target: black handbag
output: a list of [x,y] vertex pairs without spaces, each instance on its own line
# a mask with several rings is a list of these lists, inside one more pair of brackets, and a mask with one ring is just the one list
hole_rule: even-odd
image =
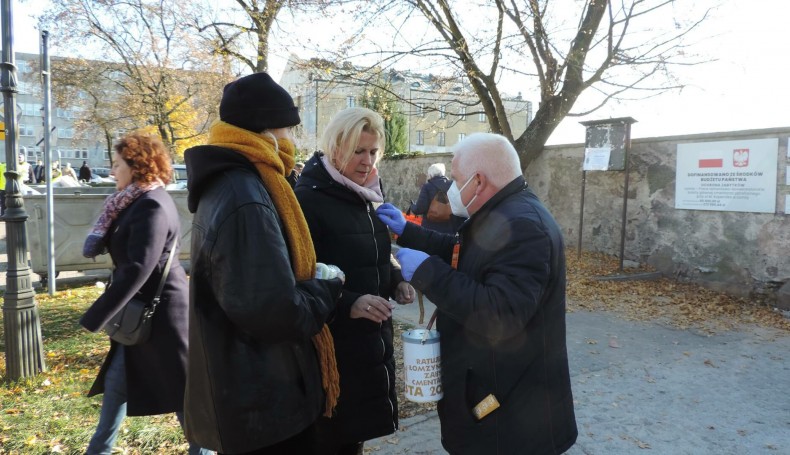
[[151,302],[146,302],[138,298],[133,298],[106,323],[104,330],[111,339],[124,345],[135,345],[144,343],[150,338],[153,316],[160,301],[160,296],[166,281],[174,255],[177,239],[173,239],[169,256],[155,296]]

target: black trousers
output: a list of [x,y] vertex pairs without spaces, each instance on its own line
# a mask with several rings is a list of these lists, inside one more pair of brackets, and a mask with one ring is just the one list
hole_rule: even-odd
[[334,426],[330,424],[328,419],[320,418],[316,424],[317,436],[317,445],[315,455],[363,455],[363,449],[364,441],[358,442],[352,442],[342,441],[337,438],[337,433],[334,429]]

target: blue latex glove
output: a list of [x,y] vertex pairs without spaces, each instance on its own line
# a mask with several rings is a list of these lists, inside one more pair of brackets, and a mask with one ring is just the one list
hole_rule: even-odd
[[429,256],[425,253],[421,251],[406,248],[402,248],[395,254],[396,258],[401,265],[402,270],[401,271],[403,276],[406,281],[411,281],[415,271]]
[[380,220],[386,224],[395,234],[400,235],[402,234],[406,224],[406,220],[403,215],[400,209],[389,203],[384,203],[377,209],[376,213]]

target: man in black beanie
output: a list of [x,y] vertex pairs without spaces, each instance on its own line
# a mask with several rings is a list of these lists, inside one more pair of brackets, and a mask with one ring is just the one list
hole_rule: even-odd
[[324,322],[334,309],[342,287],[341,280],[315,280],[315,255],[305,219],[286,177],[294,165],[294,147],[290,129],[301,121],[291,96],[266,73],[256,73],[226,84],[219,110],[220,119],[210,127],[208,144],[185,151],[189,190],[188,207],[194,213],[191,254],[189,356],[185,402],[186,435],[190,441],[218,452],[236,454],[313,453],[315,442],[314,424],[320,414],[330,412],[336,401],[338,388],[334,351]]

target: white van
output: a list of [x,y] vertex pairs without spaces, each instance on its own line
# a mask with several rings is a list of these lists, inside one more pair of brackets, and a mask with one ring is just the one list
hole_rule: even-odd
[[173,172],[173,177],[170,184],[167,187],[167,189],[187,189],[187,172],[185,164],[172,164]]

